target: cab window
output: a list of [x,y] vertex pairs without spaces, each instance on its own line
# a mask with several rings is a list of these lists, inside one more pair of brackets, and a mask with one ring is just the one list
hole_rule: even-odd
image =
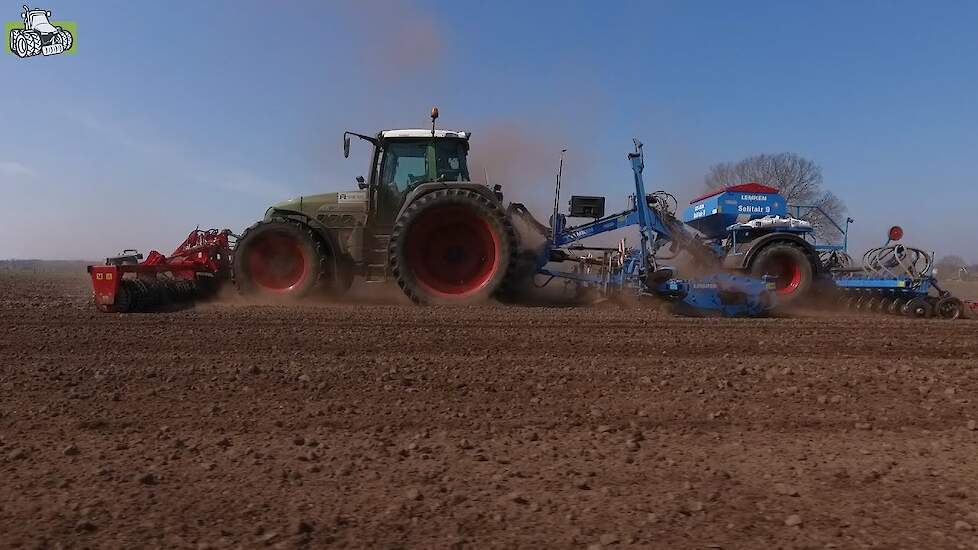
[[460,141],[441,141],[436,143],[435,150],[437,173],[437,180],[442,182],[447,181],[451,182],[464,181],[469,181],[469,176],[466,161],[466,151],[467,147],[465,143]]
[[382,174],[382,184],[403,193],[421,182],[428,180],[427,143],[393,143],[386,146]]

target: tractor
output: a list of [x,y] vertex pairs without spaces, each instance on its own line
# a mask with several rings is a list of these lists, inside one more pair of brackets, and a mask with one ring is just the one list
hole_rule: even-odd
[[298,299],[319,291],[335,297],[347,292],[356,276],[370,283],[394,280],[413,302],[425,304],[478,302],[506,290],[518,255],[516,234],[503,206],[500,188],[471,182],[467,163],[470,133],[436,129],[437,107],[431,113],[432,128],[382,131],[372,136],[346,131],[343,136],[344,156],[348,158],[352,137],[369,142],[373,147],[368,178],[357,177],[358,190],[303,196],[272,205],[262,220],[247,228],[239,238],[234,253],[233,273],[236,286],[242,294]]
[[59,54],[71,49],[73,42],[73,36],[68,30],[52,25],[48,18],[52,15],[50,11],[31,9],[24,5],[22,15],[24,29],[11,29],[9,36],[9,47],[12,52],[23,58],[42,54],[46,56]]

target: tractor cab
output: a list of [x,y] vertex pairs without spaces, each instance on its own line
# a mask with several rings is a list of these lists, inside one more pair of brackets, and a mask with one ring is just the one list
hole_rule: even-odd
[[467,160],[469,134],[464,132],[440,131],[433,132],[423,129],[386,130],[377,134],[367,189],[372,224],[378,232],[385,233],[392,225],[407,198],[422,185],[432,183],[449,184],[466,182],[470,180]]
[[467,160],[470,132],[427,129],[399,129],[382,131],[374,136],[367,136],[351,132],[344,133],[344,156],[349,157],[350,136],[356,136],[373,144],[374,150],[371,159],[368,179],[357,178],[360,189],[366,191],[370,226],[378,233],[388,233],[407,198],[423,184],[456,184],[471,181]]
[[57,33],[57,28],[52,25],[48,19],[51,15],[51,11],[39,10],[27,10],[25,5],[25,12],[22,13],[22,17],[25,23],[25,30],[34,30],[44,34]]

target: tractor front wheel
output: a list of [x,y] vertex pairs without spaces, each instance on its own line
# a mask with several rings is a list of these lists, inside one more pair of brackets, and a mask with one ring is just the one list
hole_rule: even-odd
[[779,304],[788,304],[805,295],[813,284],[814,272],[812,264],[807,254],[798,246],[789,243],[777,242],[764,247],[751,262],[750,274],[759,278],[766,276],[773,279]]
[[235,284],[242,294],[255,295],[277,299],[297,299],[307,296],[319,283],[324,271],[322,243],[309,228],[297,222],[283,219],[258,222],[245,231],[235,248],[233,266]]
[[497,203],[477,192],[465,189],[445,189],[432,192],[417,199],[407,208],[396,223],[390,239],[390,259],[392,272],[401,288],[412,301],[421,304],[466,304],[484,301],[503,287],[516,259],[516,239],[514,229]]
[[22,58],[28,57],[30,54],[30,45],[26,36],[20,34],[15,38],[15,43],[14,50],[17,55]]

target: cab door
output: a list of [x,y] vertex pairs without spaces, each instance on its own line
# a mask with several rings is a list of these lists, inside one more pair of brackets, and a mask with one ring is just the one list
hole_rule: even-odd
[[376,213],[374,226],[376,234],[391,234],[396,217],[406,196],[416,185],[433,179],[433,160],[428,141],[399,141],[385,144],[383,157],[381,163],[379,180],[375,188],[376,196]]

